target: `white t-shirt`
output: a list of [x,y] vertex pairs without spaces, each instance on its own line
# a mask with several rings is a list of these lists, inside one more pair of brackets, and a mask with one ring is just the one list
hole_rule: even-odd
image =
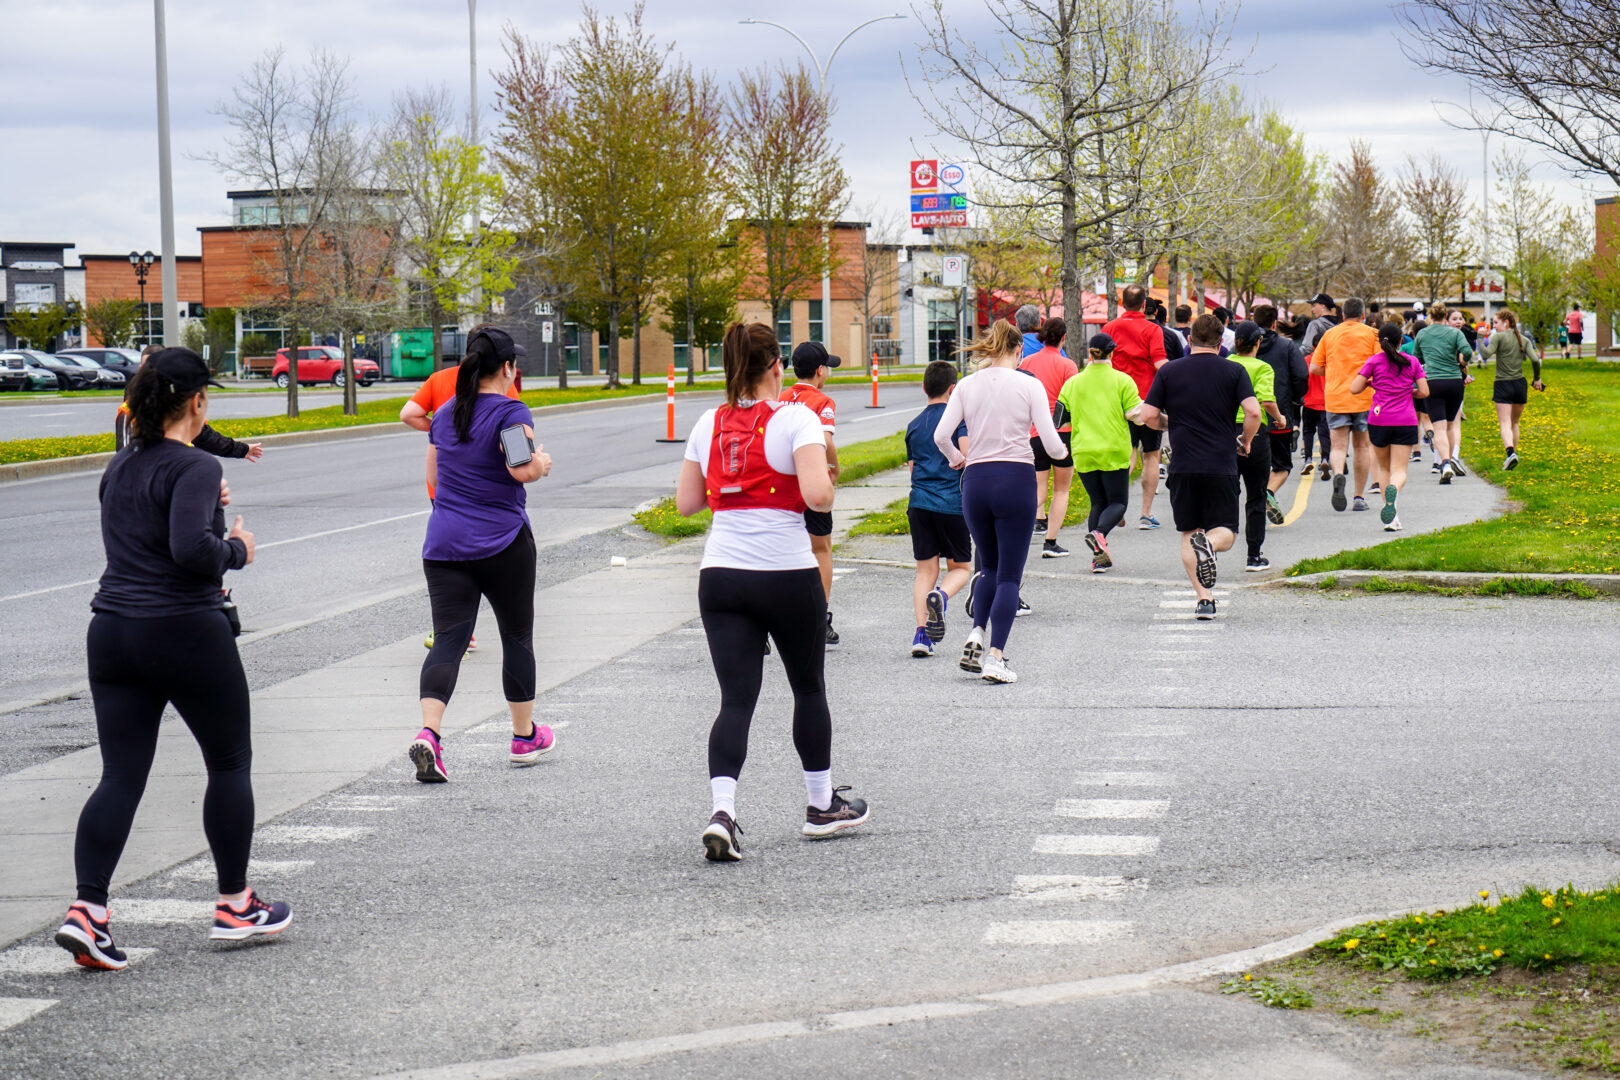
[[[719,567],[766,571],[809,569],[818,567],[801,514],[780,508],[724,510],[714,513],[700,568]],[[809,408],[799,403],[776,403],[776,411],[766,428],[764,443],[767,464],[777,473],[795,475],[794,453],[803,446],[826,445],[821,422]],[[686,442],[685,459],[698,463],[706,478],[711,450],[716,409],[704,411],[693,427]]]

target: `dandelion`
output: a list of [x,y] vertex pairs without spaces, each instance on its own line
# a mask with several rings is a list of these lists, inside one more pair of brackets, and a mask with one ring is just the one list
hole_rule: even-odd
[[1416,924],[1421,925],[1423,924],[1424,920],[1421,916],[1415,916],[1414,920]]
[[1481,890],[1478,894],[1483,902],[1489,899],[1490,892],[1487,888],[1487,890]]
[[1541,902],[1543,906],[1549,909],[1553,908],[1555,905],[1555,901],[1552,895],[1548,894],[1549,895],[1544,895]]
[[1252,974],[1245,973],[1243,977],[1244,981],[1247,982],[1252,981]]
[[1556,927],[1561,924],[1563,920],[1559,917],[1554,917],[1556,918],[1552,921],[1552,925]]
[[1437,965],[1438,961],[1432,958],[1428,961],[1430,965]]
[[1432,946],[1436,944],[1436,939],[1431,938],[1426,941],[1425,946]]
[[1544,960],[1550,961],[1552,958],[1550,953],[1544,953]]
[[1486,951],[1486,946],[1482,944],[1478,946],[1479,951]]
[[1496,958],[1500,958],[1504,955],[1502,950],[1498,948],[1498,949],[1493,950],[1493,956]]
[[1345,942],[1343,947],[1347,951],[1353,950],[1359,946],[1360,942],[1360,938],[1351,938]]

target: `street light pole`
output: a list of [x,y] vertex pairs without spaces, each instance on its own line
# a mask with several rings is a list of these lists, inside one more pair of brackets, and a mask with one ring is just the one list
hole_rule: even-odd
[[154,0],[157,116],[159,167],[161,249],[162,253],[161,276],[163,311],[163,342],[166,347],[180,346],[174,226],[172,169],[171,163],[166,31],[164,0]]
[[128,258],[136,277],[140,299],[141,338],[143,346],[150,341],[150,322],[144,296],[145,287],[151,265],[155,258],[151,250],[144,253],[130,251]]
[[[818,75],[818,93],[825,106],[827,102],[827,82],[830,66],[845,43],[857,32],[867,26],[883,21],[905,19],[906,15],[897,13],[872,18],[860,23],[845,34],[830,53],[825,64],[820,61],[815,51],[803,37],[785,25],[773,21],[753,18],[739,20],[742,25],[763,25],[775,27],[788,33],[808,52]],[[822,228],[823,268],[821,283],[821,322],[824,346],[826,345],[832,323],[830,285],[830,235],[826,225]],[[771,317],[774,323],[780,313],[772,312]],[[865,327],[863,333],[870,334],[870,327]]]

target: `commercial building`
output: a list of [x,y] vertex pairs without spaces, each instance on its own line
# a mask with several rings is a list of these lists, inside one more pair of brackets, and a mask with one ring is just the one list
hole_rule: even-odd
[[[4,314],[35,309],[76,299],[77,274],[65,265],[67,252],[75,246],[71,243],[0,241],[0,299],[4,305]],[[7,327],[0,331],[0,344],[7,348],[17,347],[18,341]]]
[[[146,268],[147,274],[144,289],[128,253],[116,255],[85,254],[80,256],[83,277],[82,302],[88,305],[111,299],[122,299],[144,304],[135,340],[137,348],[152,342],[161,343],[163,337],[162,280],[162,258],[157,256]],[[202,283],[202,259],[198,256],[177,256],[175,262],[179,313],[182,323],[202,317],[204,306]],[[106,344],[87,330],[85,344],[96,347]]]

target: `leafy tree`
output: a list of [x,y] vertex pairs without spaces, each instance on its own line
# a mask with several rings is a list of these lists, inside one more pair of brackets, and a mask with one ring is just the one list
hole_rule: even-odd
[[1415,241],[1415,259],[1413,269],[1421,280],[1430,304],[1459,291],[1463,275],[1461,268],[1470,253],[1469,231],[1470,203],[1467,186],[1457,169],[1438,153],[1431,151],[1424,161],[1410,156],[1397,185],[1402,201],[1413,222],[1412,235]]
[[687,385],[694,385],[698,360],[709,348],[721,344],[726,330],[737,318],[737,298],[745,274],[734,232],[729,231],[710,237],[712,248],[706,252],[690,246],[682,256],[676,274],[670,282],[662,305],[666,314],[660,326],[675,339],[684,338],[688,345]]
[[31,309],[15,310],[6,318],[12,335],[38,349],[49,350],[57,337],[73,326],[77,320],[76,311],[61,303],[41,304]]
[[142,315],[140,304],[134,300],[108,298],[88,304],[83,308],[83,321],[88,334],[95,337],[106,347],[126,347],[133,344]]
[[1594,246],[1591,227],[1569,207],[1560,205],[1547,186],[1535,183],[1522,153],[1505,152],[1497,162],[1499,196],[1492,210],[1494,251],[1505,251],[1506,291],[1522,325],[1541,346],[1549,344],[1570,302],[1583,282],[1582,268],[1592,257]]

